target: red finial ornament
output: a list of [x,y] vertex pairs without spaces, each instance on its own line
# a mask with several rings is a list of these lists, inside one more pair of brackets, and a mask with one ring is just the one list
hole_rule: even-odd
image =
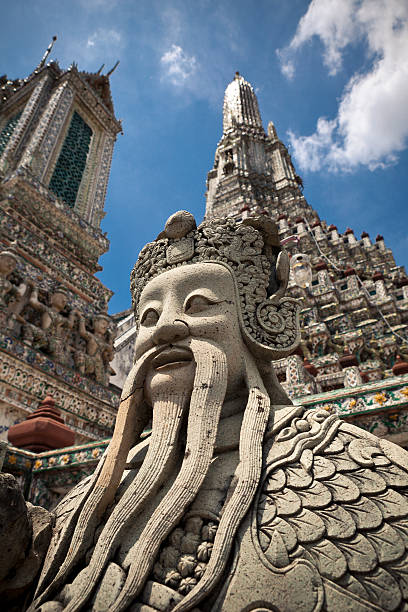
[[52,450],[73,445],[75,440],[75,434],[69,427],[65,425],[60,412],[55,406],[55,400],[48,394],[41,403],[38,408],[23,421],[11,427],[8,433],[8,439],[10,443],[19,448],[23,448],[35,452],[42,452],[48,450]]

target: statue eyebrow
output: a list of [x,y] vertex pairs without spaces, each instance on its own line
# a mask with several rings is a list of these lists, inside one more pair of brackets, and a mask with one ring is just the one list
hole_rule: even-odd
[[193,297],[204,297],[211,300],[216,300],[217,302],[224,301],[226,300],[221,300],[221,298],[219,295],[218,296],[216,291],[208,288],[202,287],[197,287],[189,292],[186,296],[185,299],[187,300]]
[[[215,289],[206,288],[202,286],[203,279],[206,275],[205,273],[200,276],[199,280],[195,283],[196,278],[186,275],[182,278],[178,280],[177,285],[176,292],[182,292],[186,290],[189,298],[194,293],[201,293],[203,296],[205,291],[210,292],[218,299],[220,299]],[[140,297],[139,304],[139,308],[148,302],[156,300],[160,301],[162,298],[164,288],[168,289],[169,285],[157,285],[151,288],[147,284]]]
[[153,289],[149,289],[146,291],[142,292],[142,295],[140,296],[139,305],[144,304],[148,302],[156,300],[160,300],[162,296],[162,292],[160,287],[158,287]]

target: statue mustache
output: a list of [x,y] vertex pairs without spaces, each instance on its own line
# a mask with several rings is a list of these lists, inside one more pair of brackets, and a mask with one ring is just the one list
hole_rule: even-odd
[[177,351],[180,351],[180,357],[183,355],[195,361],[194,351],[191,349],[192,337],[174,342],[167,342],[151,348],[145,351],[134,364],[126,380],[122,391],[121,402],[129,398],[139,389],[143,388],[144,382],[149,366],[155,367],[154,361],[162,355],[169,353],[174,352],[174,355],[170,354],[169,357],[177,357]]

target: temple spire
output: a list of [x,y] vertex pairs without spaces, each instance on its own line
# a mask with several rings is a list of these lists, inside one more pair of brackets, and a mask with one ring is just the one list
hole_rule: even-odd
[[120,62],[120,60],[118,60],[112,68],[106,75],[106,77],[108,77],[115,71],[118,66]]
[[259,128],[263,130],[257,99],[251,84],[245,80],[243,76],[236,71],[234,79],[226,88],[224,99],[223,114],[223,130],[224,134],[228,130],[236,125],[244,125]]
[[54,35],[51,42],[47,48],[38,66],[37,70],[42,68],[44,66],[47,59],[51,52],[55,42],[57,40],[57,36]]

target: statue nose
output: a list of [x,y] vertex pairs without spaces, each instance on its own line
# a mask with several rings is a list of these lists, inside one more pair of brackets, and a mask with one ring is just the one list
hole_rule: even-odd
[[172,342],[186,338],[189,334],[189,329],[187,323],[181,320],[177,319],[172,322],[164,322],[160,325],[160,321],[152,336],[153,342],[157,345],[164,344]]

